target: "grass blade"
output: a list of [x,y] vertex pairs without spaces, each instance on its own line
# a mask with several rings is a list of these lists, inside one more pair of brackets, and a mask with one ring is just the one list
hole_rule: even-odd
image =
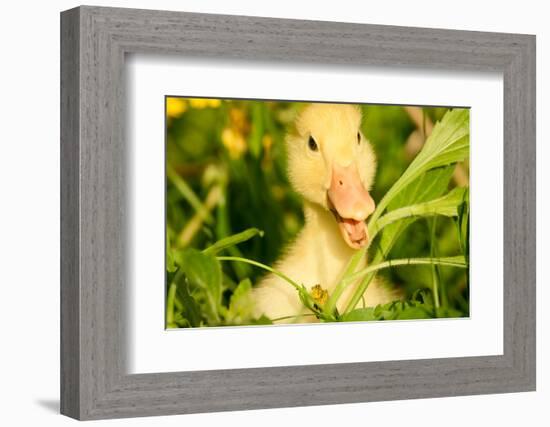
[[171,167],[167,165],[166,170],[167,177],[178,190],[182,196],[193,208],[196,212],[202,216],[207,223],[212,224],[213,222],[213,218],[208,209],[204,206],[202,202],[192,189]]
[[246,241],[258,235],[262,238],[264,234],[263,231],[256,228],[250,228],[239,233],[229,236],[218,241],[213,244],[207,248],[202,251],[207,254],[215,255],[225,249]]

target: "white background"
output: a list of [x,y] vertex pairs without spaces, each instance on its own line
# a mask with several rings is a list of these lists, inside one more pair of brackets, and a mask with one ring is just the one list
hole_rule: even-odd
[[[2,286],[0,320],[2,329],[0,419],[4,425],[21,425],[62,426],[74,422],[58,415],[59,351],[59,67],[59,11],[78,5],[71,1],[11,2],[4,5],[2,12],[2,65],[0,69],[1,146],[0,159],[0,282]],[[343,0],[336,2],[304,1],[204,0],[156,1],[96,1],[105,5],[250,15],[478,30],[537,33],[538,141],[538,259],[541,266],[548,257],[548,226],[544,219],[550,215],[546,183],[550,178],[549,168],[544,166],[549,160],[549,125],[542,120],[550,114],[548,83],[550,72],[550,36],[544,2],[525,0],[521,2],[486,2],[463,0],[451,6],[441,1],[403,1],[363,2]],[[550,274],[538,266],[537,334],[538,338],[538,392],[532,393],[446,398],[315,407],[109,421],[109,425],[141,426],[156,425],[303,425],[332,426],[350,423],[419,426],[463,426],[489,422],[498,426],[547,425],[550,418],[547,405],[550,400],[550,373],[547,362],[550,337],[548,330],[549,315],[542,303],[550,297],[546,284]]]
[[[130,372],[139,373],[356,362],[502,354],[502,253],[503,199],[502,76],[497,73],[463,73],[420,70],[395,70],[373,67],[350,71],[342,67],[297,67],[270,63],[176,59],[139,54],[127,60],[130,162],[132,191],[129,220],[131,224],[130,286]],[[164,94],[194,95],[225,97],[246,97],[382,103],[402,103],[414,105],[450,105],[471,107],[471,175],[473,183],[470,196],[472,205],[470,231],[472,236],[470,258],[471,310],[469,319],[345,323],[326,325],[261,326],[244,328],[212,328],[197,330],[164,331],[164,294],[160,291],[165,281],[164,258],[164,201],[165,185],[163,144],[149,142],[163,140],[165,132]],[[221,358],[212,348],[212,342],[219,348],[232,348]],[[332,343],[319,351],[319,343]]]

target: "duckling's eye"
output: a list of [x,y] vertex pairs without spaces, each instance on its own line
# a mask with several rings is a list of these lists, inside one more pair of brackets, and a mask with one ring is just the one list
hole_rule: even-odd
[[361,141],[361,135],[359,131],[357,134],[357,144],[360,145]]
[[308,142],[308,146],[310,150],[314,151],[318,151],[318,146],[316,142],[312,136],[310,136]]

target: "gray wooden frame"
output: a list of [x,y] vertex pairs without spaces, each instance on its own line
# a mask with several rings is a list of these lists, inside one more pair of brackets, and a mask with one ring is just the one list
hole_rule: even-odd
[[[61,13],[61,412],[78,420],[312,405],[535,390],[535,37],[530,35],[505,34],[248,17],[90,7],[84,6]],[[127,375],[125,368],[126,331],[124,298],[127,273],[125,209],[126,185],[124,60],[127,53],[175,54],[190,57],[213,57],[227,59],[255,59],[319,64],[407,66],[454,70],[486,70],[504,73],[504,354],[500,356],[454,358],[210,371]]]

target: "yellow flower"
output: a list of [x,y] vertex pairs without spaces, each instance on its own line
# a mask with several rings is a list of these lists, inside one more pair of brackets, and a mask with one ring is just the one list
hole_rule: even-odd
[[250,125],[248,123],[245,111],[239,108],[232,107],[229,111],[229,117],[233,127],[237,129],[243,133],[248,133]]
[[185,101],[181,98],[167,98],[166,103],[166,115],[170,118],[174,118],[178,117],[182,114],[187,110],[187,105]]
[[269,152],[273,144],[273,140],[271,136],[269,134],[265,134],[262,138],[262,144],[264,148],[265,151]]
[[320,284],[317,284],[311,288],[310,294],[312,298],[318,305],[322,306],[327,302],[328,298],[328,291],[322,288]]
[[218,99],[210,99],[209,102],[208,106],[212,108],[217,108],[221,105],[221,101]]
[[234,159],[239,158],[246,150],[246,142],[244,136],[239,132],[232,128],[225,128],[222,132],[221,138],[223,144],[229,152],[230,156]]
[[221,103],[220,99],[197,98],[195,98],[189,99],[189,100],[191,107],[198,109],[201,109],[209,107],[212,108],[218,108],[221,104]]

